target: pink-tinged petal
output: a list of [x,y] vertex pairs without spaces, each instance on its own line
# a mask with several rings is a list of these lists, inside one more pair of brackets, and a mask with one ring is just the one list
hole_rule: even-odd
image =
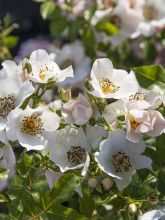
[[135,131],[138,133],[146,133],[152,130],[153,128],[153,127],[152,123],[148,122],[144,122],[139,125],[138,126]]
[[86,98],[79,94],[77,100],[68,102],[69,103],[65,103],[62,108],[62,115],[63,117],[68,123],[73,124],[81,125],[87,123],[90,118],[91,118],[92,114],[92,109],[91,105]]
[[90,108],[85,108],[84,106],[77,104],[74,108],[72,112],[72,115],[74,119],[75,123],[75,124],[80,125],[82,125],[88,122],[92,115],[92,109]]
[[126,138],[131,141],[137,143],[141,140],[141,135],[137,133],[136,134],[133,130],[129,130],[131,131],[127,132]]
[[143,110],[139,110],[133,109],[134,110],[130,110],[129,112],[133,117],[136,122],[150,121],[149,120],[148,112]]
[[163,116],[162,117],[161,113],[155,110],[153,110],[149,112],[151,119],[153,122],[153,130],[152,130],[149,132],[148,133],[150,136],[155,137],[161,135],[164,131],[165,133],[165,120]]

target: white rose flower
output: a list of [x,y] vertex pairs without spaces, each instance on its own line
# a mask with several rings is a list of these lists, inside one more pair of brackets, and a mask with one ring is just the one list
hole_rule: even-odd
[[8,116],[9,113],[14,109],[22,104],[25,99],[29,96],[34,93],[35,89],[34,88],[29,81],[26,81],[22,83],[18,77],[6,77],[8,78],[1,79],[0,96],[0,130],[2,130],[5,128],[6,120]]
[[[116,0],[116,4],[113,8],[113,4],[112,1],[107,4],[108,5],[109,3],[109,7],[103,10],[96,10],[93,17],[92,16],[91,23],[92,25],[96,25],[99,21],[104,20],[108,21],[113,24],[119,29],[119,33],[115,35],[110,36],[106,34],[100,33],[96,33],[99,35],[97,36],[99,41],[103,38],[107,41],[111,42],[112,46],[117,46],[123,43],[123,41],[127,39],[128,38],[135,38],[137,34],[137,27],[143,19],[142,12],[142,8],[143,4],[141,0],[134,0],[136,1],[128,0],[118,0],[117,2]],[[100,35],[102,36],[100,38],[99,34]]]
[[29,62],[32,68],[32,70],[30,74],[28,75],[31,81],[38,83],[46,83],[52,78],[58,83],[62,82],[68,77],[73,77],[73,70],[71,66],[63,70],[60,70],[60,69],[56,63],[52,61],[46,51],[40,49],[33,52],[32,53],[29,59]]
[[161,135],[165,130],[165,120],[161,113],[155,110],[149,110],[146,108],[150,107],[149,103],[145,101],[138,101],[132,100],[126,104],[126,121],[127,139],[134,142],[138,142],[141,138],[141,134],[145,133],[152,137],[155,137]]
[[143,8],[143,19],[138,26],[137,33],[138,34],[140,35],[141,34],[145,36],[151,36],[156,33],[155,32],[163,30],[165,27],[165,7],[163,7],[165,3],[165,0],[156,0],[158,1],[152,0],[147,0],[144,5]]
[[95,156],[96,162],[97,162],[99,167],[106,173],[114,178],[116,182],[118,189],[121,190],[127,186],[128,186],[131,180],[131,176],[132,174],[135,170],[145,168],[152,169],[151,164],[151,159],[143,155],[141,155],[144,151],[146,146],[144,142],[142,141],[138,143],[133,143],[127,140],[125,131],[121,130],[119,130],[114,132],[110,132],[109,137],[108,139],[104,140],[100,143],[100,152],[96,152]]
[[47,144],[47,139],[50,133],[55,131],[58,128],[59,124],[59,118],[56,113],[53,112],[47,109],[44,109],[39,107],[35,109],[31,109],[28,105],[27,108],[24,110],[17,108],[14,110],[10,112],[6,126],[6,130],[8,139],[12,141],[18,140],[20,144],[28,150],[43,150],[46,148]]
[[124,70],[117,69],[113,69],[113,65],[111,61],[109,59],[105,58],[100,58],[102,59],[98,59],[94,62],[90,76],[91,76],[91,80],[90,82],[93,87],[94,91],[92,93],[94,96],[102,98],[106,98],[123,99],[137,92],[139,87],[138,83],[133,72],[129,74]]
[[77,129],[70,127],[64,127],[66,128],[56,131],[56,133],[52,138],[52,140],[49,140],[50,154],[50,159],[60,168],[61,172],[66,172],[64,171],[82,168],[84,167],[82,176],[85,173],[88,167],[89,163],[89,158],[87,148],[87,140],[84,133],[82,128]]
[[87,123],[92,116],[92,107],[88,100],[81,94],[79,94],[78,98],[76,100],[70,101],[62,105],[61,111],[62,115],[66,122],[70,123],[68,124],[73,124],[82,125]]
[[163,102],[163,98],[161,94],[159,92],[146,90],[147,89],[140,88],[138,92],[134,94],[129,97],[129,101],[131,100],[135,100],[139,102],[139,104],[141,100],[143,105],[144,102],[147,102],[149,106],[147,107],[150,109],[157,109]]

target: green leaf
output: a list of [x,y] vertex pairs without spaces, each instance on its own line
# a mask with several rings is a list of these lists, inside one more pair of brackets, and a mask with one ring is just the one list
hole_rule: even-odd
[[67,22],[65,17],[59,16],[61,17],[59,17],[55,20],[53,20],[50,24],[50,31],[53,36],[59,36],[64,30],[67,26]]
[[47,1],[46,3],[45,1],[42,5],[41,3],[40,12],[43,19],[47,19],[49,16],[50,15],[51,15],[55,8],[55,3],[52,1]]
[[9,216],[4,214],[0,214],[0,219],[3,220],[10,220]]
[[11,48],[15,47],[18,42],[18,37],[14,36],[6,36],[3,38],[3,42],[6,47]]
[[147,87],[157,82],[165,83],[165,68],[164,70],[163,66],[159,65],[153,65],[149,66],[144,66],[132,68],[132,69],[135,73],[138,81],[139,81],[139,84],[143,87]]
[[27,167],[31,167],[33,161],[32,160],[32,156],[31,156],[26,153],[24,155],[24,162],[26,166]]
[[82,214],[89,218],[91,217],[93,212],[95,208],[95,203],[92,197],[88,196],[82,196],[84,197],[80,199],[80,210]]
[[153,159],[156,164],[161,167],[164,167],[165,165],[165,152],[164,154],[165,150],[165,134],[162,134],[162,135],[156,138],[156,150],[155,155]]
[[81,177],[77,176],[74,174],[68,173],[70,174],[66,174],[59,179],[56,183],[54,187],[52,192],[51,192],[53,196],[54,197],[56,202],[60,202],[67,201],[71,196],[76,187],[80,184]]
[[3,181],[7,179],[8,177],[9,170],[5,168],[0,168],[0,181]]
[[119,29],[114,25],[111,23],[107,21],[100,21],[97,25],[96,27],[98,31],[102,31],[106,33],[108,35],[115,35],[119,33]]
[[49,210],[46,215],[47,215],[48,219],[51,220],[87,220],[87,218],[81,215],[77,212],[74,209],[62,206],[58,204],[55,204],[52,209],[53,210]]
[[161,170],[159,173],[158,178],[158,189],[162,195],[165,195],[165,170]]
[[92,29],[90,28],[92,27],[87,26],[84,30],[83,36],[82,37],[83,43],[86,48],[86,51],[89,56],[93,58],[94,56],[95,58],[96,53],[95,51],[96,41],[94,33]]

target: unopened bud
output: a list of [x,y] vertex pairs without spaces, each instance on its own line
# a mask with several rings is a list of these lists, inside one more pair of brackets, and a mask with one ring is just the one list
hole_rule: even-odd
[[108,190],[113,186],[113,182],[110,178],[106,177],[107,178],[104,178],[101,182],[103,186],[104,190]]
[[159,201],[158,197],[156,196],[150,196],[148,199],[149,203],[152,205],[157,205]]
[[71,98],[71,90],[69,89],[65,90],[61,88],[60,91],[61,97],[64,102],[68,102]]
[[137,211],[137,206],[133,203],[131,204],[129,204],[128,208],[128,212],[132,214],[135,214]]
[[90,188],[94,188],[97,184],[97,180],[94,178],[90,178],[88,181],[88,185]]

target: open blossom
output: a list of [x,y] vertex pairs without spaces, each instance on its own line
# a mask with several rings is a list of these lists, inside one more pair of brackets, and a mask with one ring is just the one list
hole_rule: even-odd
[[155,110],[149,110],[147,109],[149,106],[147,102],[131,100],[131,101],[127,103],[126,108],[126,125],[127,135],[127,139],[134,142],[138,142],[140,140],[141,136],[141,134],[145,133],[149,135],[150,136],[155,137],[161,135],[165,130],[165,120],[161,113]]
[[64,104],[63,105],[61,109],[62,115],[66,122],[70,123],[68,124],[73,124],[82,125],[88,122],[89,120],[92,116],[92,107],[88,100],[82,95],[80,93],[78,97],[76,100],[70,101]]
[[120,44],[129,37],[132,38],[136,37],[136,33],[138,25],[139,25],[143,18],[142,13],[142,7],[141,0],[134,0],[136,1],[128,0],[118,0],[118,2],[115,7],[109,18],[110,22],[114,23],[119,29],[120,30],[118,34],[113,36],[108,36],[107,38],[112,44],[112,45],[116,46]]
[[32,53],[29,59],[29,62],[32,68],[31,73],[28,75],[31,81],[38,83],[46,83],[49,81],[47,80],[53,79],[58,83],[62,82],[68,77],[73,77],[73,70],[71,66],[63,70],[60,70],[60,69],[56,63],[52,61],[46,51],[40,49],[33,52]]
[[151,166],[151,159],[143,155],[141,155],[144,151],[146,147],[144,142],[142,140],[138,143],[134,143],[127,140],[125,131],[121,130],[117,130],[119,131],[110,132],[108,139],[104,140],[100,143],[100,151],[95,153],[95,158],[98,165],[103,171],[114,178],[116,182],[118,189],[121,190],[126,187],[130,183],[132,174],[134,170],[145,168],[152,169]]
[[47,144],[47,135],[49,135],[49,133],[53,132],[58,128],[59,124],[59,119],[56,113],[53,112],[47,109],[44,109],[39,107],[35,109],[31,109],[28,105],[27,108],[24,110],[17,108],[14,110],[10,112],[6,126],[7,136],[9,140],[13,141],[18,140],[19,143],[28,150],[43,150],[46,148]]
[[165,5],[165,0],[147,0],[144,5],[143,8],[143,19],[138,26],[137,33],[137,35],[139,35],[141,34],[145,36],[152,36],[155,32],[163,30],[165,27],[165,10],[164,3]]
[[[96,25],[99,21],[104,20],[111,23],[116,26],[119,30],[119,33],[116,34],[111,36],[105,35],[103,35],[106,40],[111,42],[112,46],[117,46],[123,42],[125,40],[130,37],[131,38],[136,37],[137,26],[139,25],[143,18],[142,13],[142,1],[140,0],[133,0],[135,1],[129,0],[120,0],[116,1],[104,1],[103,5],[105,6],[105,10],[97,10],[91,20],[92,25]],[[102,37],[101,40],[102,42]]]
[[50,159],[60,168],[61,172],[64,172],[68,170],[83,168],[84,166],[85,170],[89,163],[89,159],[87,145],[87,140],[84,133],[82,128],[76,129],[77,128],[68,127],[64,127],[66,128],[56,131],[55,135],[52,136],[52,140],[49,140],[50,154]]
[[94,62],[90,76],[91,76],[91,80],[90,82],[94,90],[93,90],[92,94],[95,96],[102,98],[109,98],[120,99],[128,97],[132,94],[136,93],[138,90],[138,83],[133,72],[132,71],[129,75],[125,70],[117,69],[113,69],[113,67],[112,63],[109,59],[105,58],[100,58],[102,59],[98,59]]
[[151,109],[156,109],[163,103],[163,99],[162,95],[158,92],[154,91],[149,91],[145,89],[141,89],[141,87],[138,92],[134,94],[129,97],[129,101],[132,100],[138,101],[140,103],[141,100],[142,102],[142,106],[145,101],[147,106],[148,103],[148,108]]
[[18,106],[20,106],[27,97],[34,93],[34,88],[29,81],[26,81],[22,83],[19,78],[15,76],[16,77],[3,77],[5,78],[1,79],[0,96],[0,130],[3,130],[5,127],[7,118],[9,113]]
[[70,44],[64,44],[64,46],[60,49],[55,51],[56,57],[55,56],[55,61],[63,70],[63,68],[67,68],[70,65],[74,66],[73,67],[74,73],[74,77],[69,77],[61,84],[64,86],[73,85],[77,87],[89,74],[90,72],[90,65],[91,61],[90,58],[85,55],[84,47],[80,41],[76,41]]

